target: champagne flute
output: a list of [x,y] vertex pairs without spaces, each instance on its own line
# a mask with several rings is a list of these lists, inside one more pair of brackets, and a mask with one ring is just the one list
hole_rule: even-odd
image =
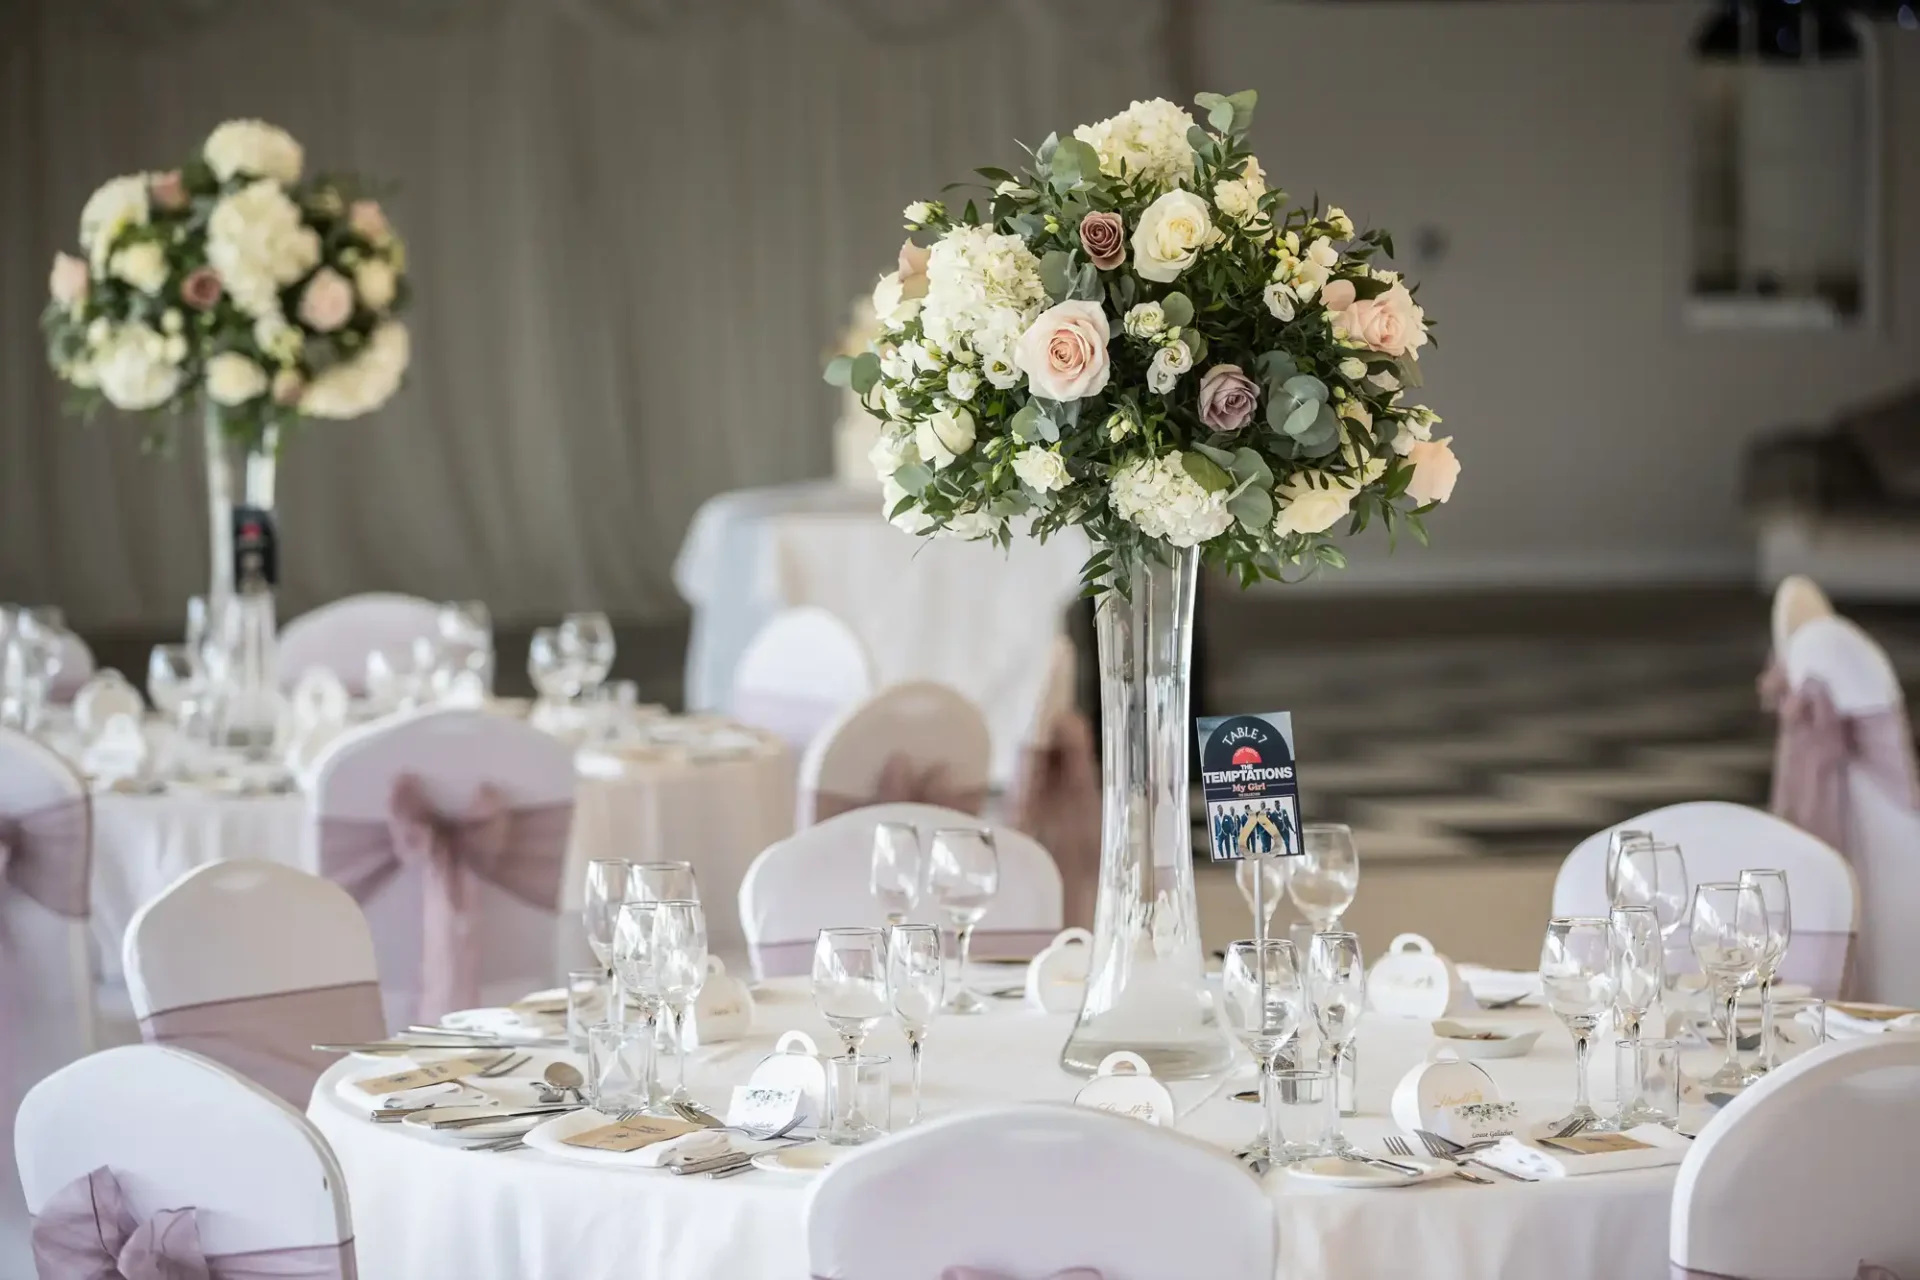
[[1551,1125],[1556,1131],[1578,1120],[1590,1124],[1598,1119],[1589,1102],[1589,1059],[1593,1032],[1612,1003],[1611,928],[1609,919],[1594,917],[1559,917],[1550,921],[1543,947],[1540,967],[1545,998],[1550,1010],[1567,1026],[1574,1039],[1576,1056],[1576,1097],[1571,1112]]
[[847,1058],[857,1058],[866,1035],[889,1010],[887,942],[880,929],[868,928],[833,928],[821,930],[817,938],[812,969],[812,991],[816,1008],[838,1034]]
[[876,825],[873,838],[870,872],[870,891],[886,913],[889,924],[897,925],[906,921],[918,902],[924,877],[919,829],[911,823],[882,822]]
[[1762,964],[1770,937],[1766,906],[1759,887],[1730,882],[1709,882],[1696,887],[1691,915],[1691,945],[1709,979],[1717,1013],[1723,1017],[1727,1056],[1718,1072],[1700,1082],[1704,1088],[1729,1092],[1741,1089],[1749,1081],[1738,1060],[1737,1005],[1740,989],[1754,980]]
[[686,1085],[687,1033],[688,1015],[708,974],[707,926],[700,903],[681,899],[654,902],[653,941],[656,960],[655,981],[663,1007],[671,1017],[676,1055],[676,1086],[668,1101],[690,1101]]
[[1350,932],[1323,932],[1314,934],[1309,949],[1306,987],[1315,1024],[1327,1051],[1327,1066],[1336,1095],[1335,1113],[1327,1145],[1335,1153],[1345,1153],[1353,1146],[1341,1130],[1339,1116],[1345,1099],[1339,1099],[1343,1060],[1350,1052],[1365,1004],[1365,968],[1359,936]]
[[1791,906],[1786,871],[1777,869],[1747,869],[1740,873],[1739,884],[1758,889],[1766,912],[1768,935],[1758,974],[1761,1003],[1761,1049],[1749,1076],[1756,1078],[1775,1067],[1774,1004],[1773,993],[1779,969],[1789,949],[1792,935]]
[[1222,1009],[1228,1027],[1259,1064],[1263,1127],[1251,1150],[1256,1158],[1279,1160],[1283,1153],[1281,1136],[1275,1128],[1274,1110],[1270,1103],[1278,1059],[1300,1023],[1303,995],[1293,943],[1281,939],[1236,940],[1229,945],[1222,972]]
[[896,924],[890,928],[887,939],[887,983],[892,1009],[910,1048],[912,1107],[911,1125],[919,1123],[922,1113],[922,1057],[925,1038],[944,995],[944,956],[938,927],[924,924]]
[[1288,880],[1287,892],[1294,905],[1312,925],[1314,932],[1330,931],[1353,900],[1357,889],[1359,861],[1351,830],[1346,824],[1304,824],[1301,831],[1302,850]]
[[997,850],[991,830],[983,828],[947,828],[934,831],[929,862],[929,887],[957,940],[958,974],[944,1006],[946,1012],[969,1015],[986,1013],[989,1005],[969,989],[967,974],[972,934],[997,892],[999,873]]

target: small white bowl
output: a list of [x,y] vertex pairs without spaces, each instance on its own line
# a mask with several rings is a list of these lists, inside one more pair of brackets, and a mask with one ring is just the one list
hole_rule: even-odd
[[1500,1059],[1524,1056],[1530,1052],[1541,1033],[1539,1029],[1515,1030],[1498,1024],[1464,1022],[1448,1019],[1433,1021],[1431,1028],[1437,1041],[1463,1059]]

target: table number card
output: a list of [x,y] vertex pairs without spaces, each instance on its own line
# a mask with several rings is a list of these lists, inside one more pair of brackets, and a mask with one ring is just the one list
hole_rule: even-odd
[[420,1066],[401,1072],[355,1082],[358,1089],[371,1095],[398,1093],[422,1087],[461,1079],[485,1068],[494,1059],[485,1057],[470,1057],[442,1060]]
[[1204,797],[1209,827],[1209,852],[1213,861],[1235,861],[1250,857],[1294,856],[1300,853],[1298,789],[1290,712],[1201,717],[1197,721]]
[[606,1152],[627,1153],[699,1130],[701,1126],[688,1122],[649,1116],[639,1116],[571,1135],[561,1140],[565,1145]]

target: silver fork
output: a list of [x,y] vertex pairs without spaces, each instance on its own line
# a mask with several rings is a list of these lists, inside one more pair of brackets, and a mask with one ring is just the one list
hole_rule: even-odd
[[[1414,1157],[1416,1153],[1405,1139],[1397,1135],[1390,1135],[1383,1142],[1390,1154],[1403,1157]],[[1452,1172],[1454,1176],[1462,1180],[1481,1185],[1491,1185],[1493,1180],[1468,1172],[1456,1164]]]
[[709,1113],[688,1104],[676,1102],[674,1108],[684,1119],[714,1131],[735,1132],[752,1141],[772,1141],[786,1137],[800,1126],[802,1117],[796,1116],[784,1125],[774,1129],[754,1129],[738,1126],[730,1126],[720,1122],[718,1118]]
[[1548,1136],[1558,1139],[1574,1136],[1589,1127],[1593,1122],[1592,1117],[1579,1117],[1572,1120],[1558,1131]]
[[514,1051],[510,1050],[493,1064],[475,1074],[475,1078],[496,1078],[508,1075],[531,1061],[531,1054],[521,1054],[517,1056]]
[[1538,1181],[1533,1178],[1511,1172],[1503,1168],[1486,1164],[1474,1158],[1475,1153],[1497,1144],[1490,1142],[1471,1144],[1462,1144],[1431,1131],[1416,1130],[1415,1134],[1429,1151],[1437,1157],[1451,1160],[1457,1165],[1472,1163],[1481,1168],[1488,1169],[1514,1181],[1525,1182]]

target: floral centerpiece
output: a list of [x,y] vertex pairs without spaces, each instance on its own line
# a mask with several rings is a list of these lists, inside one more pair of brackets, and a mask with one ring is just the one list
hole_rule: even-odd
[[1187,694],[1195,562],[1201,556],[1247,584],[1345,564],[1334,535],[1377,523],[1425,541],[1424,515],[1452,494],[1459,467],[1434,412],[1411,399],[1431,330],[1411,284],[1379,262],[1394,250],[1385,230],[1361,230],[1340,207],[1298,204],[1273,187],[1247,144],[1255,93],[1198,95],[1206,125],[1166,100],[1136,102],[1118,116],[1042,141],[1019,172],[981,168],[991,193],[956,210],[937,200],[914,201],[904,212],[911,239],[872,296],[882,331],[870,350],[831,362],[827,380],[851,388],[888,425],[873,451],[889,519],[914,533],[1008,542],[1018,522],[1039,537],[1079,524],[1094,544],[1083,575],[1100,602],[1097,615],[1107,745],[1104,843],[1089,994],[1062,1064],[1088,1074],[1113,1049],[1138,1051],[1162,1077],[1212,1073],[1229,1054],[1204,986],[1193,895],[1187,781]]

